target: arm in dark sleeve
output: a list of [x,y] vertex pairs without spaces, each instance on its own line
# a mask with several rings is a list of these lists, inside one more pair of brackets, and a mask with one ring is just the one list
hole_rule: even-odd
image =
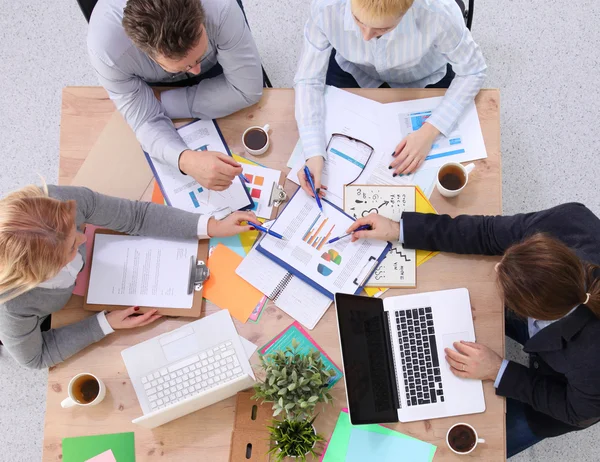
[[[569,378],[566,382],[541,373],[517,363],[510,361],[501,379],[496,394],[515,399],[530,405],[536,410],[568,424],[579,427],[584,421],[600,417],[600,397],[598,391],[600,387],[600,375],[597,371],[597,367],[586,367],[584,372],[575,372],[576,378]],[[586,376],[583,380],[577,379],[579,375]]]
[[527,234],[533,223],[536,213],[522,214],[511,216],[475,216],[463,215],[453,218],[447,215],[426,214],[414,212],[404,212],[402,216],[403,226],[404,246],[408,248],[426,250],[441,251],[464,254],[501,255],[511,245],[523,239]]

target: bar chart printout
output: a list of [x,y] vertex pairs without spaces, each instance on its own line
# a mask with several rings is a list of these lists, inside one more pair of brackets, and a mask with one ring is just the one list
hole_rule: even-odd
[[315,218],[315,219],[307,231],[302,238],[302,240],[312,247],[320,251],[328,241],[328,240],[334,237],[332,234],[335,227],[335,224],[328,223],[329,219],[320,215]]

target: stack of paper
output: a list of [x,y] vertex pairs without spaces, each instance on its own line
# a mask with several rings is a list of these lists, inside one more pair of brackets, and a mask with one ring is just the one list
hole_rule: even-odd
[[407,461],[414,462],[431,462],[437,448],[433,445],[392,430],[380,425],[368,425],[352,426],[347,410],[342,410],[333,433],[320,462],[362,462],[366,461],[389,462]]

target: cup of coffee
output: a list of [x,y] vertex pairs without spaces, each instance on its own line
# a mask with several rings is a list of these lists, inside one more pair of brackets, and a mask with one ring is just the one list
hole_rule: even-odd
[[268,132],[270,128],[268,124],[262,127],[256,126],[249,127],[243,134],[242,139],[243,145],[247,153],[256,156],[263,155],[268,149],[270,144],[270,140]]
[[479,443],[485,443],[484,439],[478,437],[476,430],[471,425],[464,423],[457,423],[450,428],[447,433],[446,440],[448,446],[455,454],[464,455],[471,453]]
[[448,162],[440,167],[438,171],[436,185],[440,194],[446,197],[455,197],[464,189],[468,182],[469,174],[476,166],[472,163],[464,166],[459,163],[453,162]]
[[61,406],[64,408],[68,408],[74,406],[91,406],[99,404],[104,399],[106,392],[106,387],[102,381],[92,374],[88,373],[81,373],[72,378],[68,387],[68,397],[61,402]]

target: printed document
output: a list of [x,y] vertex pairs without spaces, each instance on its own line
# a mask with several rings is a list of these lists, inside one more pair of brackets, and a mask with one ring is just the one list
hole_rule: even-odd
[[293,197],[271,227],[272,230],[284,236],[287,240],[281,240],[269,235],[264,236],[257,248],[262,253],[268,256],[331,298],[337,292],[351,294],[358,293],[377,266],[382,256],[390,247],[390,243],[367,239],[362,239],[352,243],[349,236],[328,245],[330,239],[343,235],[354,220],[343,212],[325,200],[321,201],[325,212],[321,214],[314,198],[299,190]]
[[160,308],[191,308],[193,303],[193,294],[188,294],[188,285],[190,274],[190,257],[197,255],[198,243],[197,239],[183,240],[168,240],[137,236],[102,234],[97,233],[95,237],[87,302],[91,304],[137,306],[148,306]]

